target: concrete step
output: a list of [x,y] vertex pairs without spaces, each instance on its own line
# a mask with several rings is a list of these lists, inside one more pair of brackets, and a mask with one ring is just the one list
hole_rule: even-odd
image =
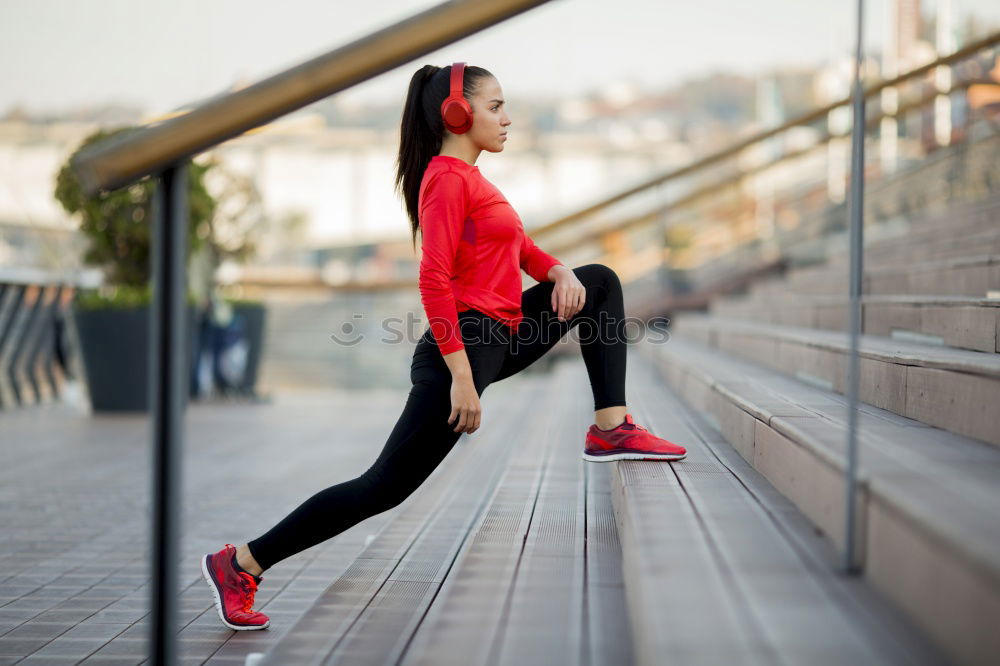
[[[905,234],[874,246],[866,245],[863,261],[865,267],[886,270],[892,268],[904,268],[914,264],[955,260],[971,257],[1000,254],[1000,225],[993,223],[988,229],[959,235],[949,234],[933,240],[922,240]],[[849,256],[845,253],[832,256],[825,263],[798,267],[789,270],[785,276],[789,284],[809,286],[830,278],[842,279],[849,273]]]
[[[973,244],[968,252],[971,241],[991,241],[996,235],[1000,218],[1000,196],[984,205],[977,205],[967,209],[956,207],[943,211],[933,211],[866,225],[864,238],[866,255],[874,263],[894,261],[895,257],[913,253],[917,256],[930,251],[932,255],[921,259],[958,257],[968,254],[981,254],[987,252]],[[849,261],[848,235],[844,229],[822,239],[813,239],[789,248],[789,257],[794,268],[789,274],[799,271],[809,273],[810,269],[822,268],[815,263],[820,257],[826,265],[847,265]],[[943,256],[933,257],[934,252],[941,252]]]
[[[803,515],[750,466],[733,464],[738,455],[728,444],[715,458],[721,439],[691,446],[690,460],[676,465],[686,489],[669,500],[659,480],[671,467],[662,463],[594,464],[581,460],[582,434],[592,418],[592,396],[585,367],[579,359],[556,364],[551,374],[508,380],[489,390],[485,412],[493,425],[456,450],[351,565],[259,663],[288,664],[586,664],[614,666],[663,663],[664,655],[681,655],[683,663],[717,663],[723,655],[741,663],[847,663],[938,664],[945,656],[908,620],[867,584],[841,578],[830,565],[836,555]],[[682,415],[678,400],[635,353],[629,357],[629,389],[641,420],[666,434],[677,426],[664,415]],[[618,530],[628,525],[631,563],[625,567]],[[669,554],[649,548],[653,544],[677,546]]]
[[1000,196],[993,196],[973,201],[962,203],[951,201],[938,208],[931,207],[912,211],[906,214],[907,221],[916,228],[939,228],[943,226],[954,226],[961,225],[980,219],[995,219],[1000,210]]
[[400,507],[400,512],[263,659],[266,664],[427,663],[431,664],[556,663],[629,664],[633,659],[618,543],[613,520],[607,471],[587,469],[579,455],[587,402],[565,399],[579,383],[578,371],[561,367],[550,376],[521,377],[487,389],[485,415],[494,425],[464,439],[425,484]]
[[[914,294],[949,295],[983,298],[1000,290],[1000,254],[983,254],[956,258],[916,262],[908,265],[881,266],[866,264],[864,270],[862,293],[885,295]],[[846,266],[833,265],[810,269],[810,273],[798,272],[797,277],[784,280],[771,280],[764,284],[752,287],[750,293],[756,296],[781,291],[790,291],[802,294],[843,294],[849,291],[849,272]]]
[[[887,228],[903,228],[906,239],[932,239],[946,237],[957,237],[966,233],[993,228],[1000,217],[1000,197],[995,197],[989,200],[967,205],[951,205],[945,209],[914,212],[907,215],[879,223]],[[879,240],[875,234],[865,234],[872,237],[872,245],[892,245],[892,239]]]
[[[862,297],[862,332],[870,335],[905,338],[917,342],[992,353],[1000,352],[1000,298],[984,299],[971,297],[870,295]],[[787,292],[761,297],[724,297],[713,300],[709,312],[717,316],[824,330],[847,331],[849,327],[849,298],[841,295],[804,295]]]
[[640,662],[645,664],[912,663],[946,663],[946,658],[924,636],[914,639],[913,628],[878,593],[858,579],[846,579],[837,572],[837,553],[811,522],[736,452],[720,433],[682,403],[676,392],[662,390],[662,380],[644,355],[636,354],[629,368],[631,409],[655,432],[687,446],[688,458],[676,463],[626,461],[613,464],[612,489],[625,566],[626,588]]
[[[1000,466],[1000,450],[970,438],[940,430],[869,405],[862,405],[859,414],[860,481],[856,496],[858,515],[854,561],[863,569],[865,578],[918,624],[939,645],[958,663],[991,664],[1000,650],[1000,634],[996,630],[996,618],[1000,616]],[[843,548],[845,499],[844,471],[847,418],[846,399],[833,392],[814,387],[678,334],[664,343],[642,342],[637,351],[662,374],[688,406],[712,422],[739,454],[809,518],[838,548]],[[658,524],[705,521],[704,516],[660,515]],[[626,566],[629,561],[629,531],[622,529]],[[723,521],[731,506],[725,505],[714,518]],[[734,573],[732,580],[747,585],[748,576]],[[812,635],[806,626],[792,624],[810,639]],[[737,530],[740,522],[735,516],[726,529]],[[777,584],[779,598],[791,589]],[[757,576],[769,571],[766,557]],[[678,489],[687,486],[684,477],[678,477]],[[660,475],[661,485],[670,482],[669,475]],[[684,469],[684,462],[673,465],[675,470]],[[659,413],[675,411],[672,404]],[[669,569],[669,560],[658,564]]]
[[[936,347],[865,334],[860,343],[859,400],[917,421],[1000,446],[1000,377],[1000,355]],[[672,322],[671,335],[678,334],[838,393],[846,393],[849,335],[843,333],[684,313]]]
[[[996,253],[1000,252],[1000,224],[993,220],[985,229],[977,228],[960,232],[936,233],[933,237],[925,238],[923,234],[909,233],[899,238],[886,240],[874,245],[865,247],[865,262],[874,266],[882,266],[917,261],[923,261],[959,258],[964,256]],[[847,266],[849,258],[846,254],[835,258],[834,263]]]
[[[502,479],[481,507],[480,513],[436,600],[402,663],[409,664],[507,664],[575,662],[575,658],[566,658],[582,647],[585,595],[585,571],[586,507],[585,469],[580,460],[581,427],[565,415],[576,406],[561,398],[576,379],[566,366],[558,366],[551,384],[551,393],[537,405],[530,420],[513,424],[505,439],[513,450]],[[605,582],[616,583],[620,601],[624,599],[619,554]]]
[[905,267],[872,268],[866,271],[864,283],[864,293],[875,294],[925,294],[985,297],[1000,290],[1000,255],[994,254],[935,261],[921,262]]
[[[892,220],[866,229],[864,254],[866,267],[888,270],[892,268],[908,268],[912,265],[1000,254],[1000,197],[985,202],[952,208],[945,212],[938,211],[911,215],[906,219]],[[788,285],[811,293],[828,293],[831,288],[835,291],[845,290],[848,277],[849,253],[847,252],[846,235],[840,234],[829,243],[828,258],[823,264],[804,266],[790,269],[785,276]]]
[[[873,225],[869,222],[865,231],[865,252],[875,254],[885,252],[891,253],[902,248],[916,248],[950,241],[959,242],[966,238],[996,230],[1000,214],[1000,196],[990,200],[965,206],[952,206],[945,210],[935,210],[909,214],[904,218],[898,218]],[[844,262],[848,260],[847,244],[838,246],[838,251],[832,254],[832,259]]]

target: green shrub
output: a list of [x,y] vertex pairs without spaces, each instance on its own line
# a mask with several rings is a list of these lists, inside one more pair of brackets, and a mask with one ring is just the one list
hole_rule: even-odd
[[[98,141],[133,130],[127,127],[109,131],[101,129],[87,138],[61,168],[56,180],[55,197],[66,211],[81,218],[81,230],[89,241],[83,260],[88,265],[100,268],[104,272],[106,288],[80,297],[78,303],[83,307],[123,307],[150,302],[149,284],[151,272],[150,255],[153,192],[158,181],[148,176],[123,188],[90,196],[85,195],[71,163],[80,150]],[[204,178],[211,166],[189,162],[187,170],[188,190],[188,258],[205,240],[218,203],[205,189]]]
[[96,309],[122,309],[149,305],[152,300],[152,290],[148,286],[136,287],[128,284],[94,290],[86,290],[78,292],[75,299],[76,306],[81,309],[91,310]]
[[[89,310],[104,309],[124,309],[149,306],[152,302],[152,290],[149,285],[138,287],[126,285],[119,285],[94,289],[82,290],[77,293],[75,299],[76,306],[81,309]],[[196,300],[190,290],[187,294],[187,303],[195,306]]]

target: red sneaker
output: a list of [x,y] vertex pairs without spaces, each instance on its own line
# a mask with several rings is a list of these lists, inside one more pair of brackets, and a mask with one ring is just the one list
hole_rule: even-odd
[[253,611],[252,607],[260,578],[238,570],[233,565],[236,549],[232,544],[228,544],[217,553],[205,555],[202,561],[202,572],[213,593],[215,604],[223,624],[234,630],[257,630],[266,629],[269,625],[269,619],[265,614]]
[[642,426],[635,424],[630,414],[626,414],[624,422],[612,430],[601,430],[594,424],[590,426],[586,436],[583,459],[595,462],[606,462],[616,460],[680,460],[686,456],[686,448],[654,435]]

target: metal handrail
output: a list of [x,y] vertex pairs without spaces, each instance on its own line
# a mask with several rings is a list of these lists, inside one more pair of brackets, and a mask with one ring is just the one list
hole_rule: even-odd
[[441,4],[248,87],[213,100],[181,116],[98,142],[79,153],[72,162],[85,193],[91,194],[124,186],[144,176],[157,172],[245,132],[380,74],[544,3],[549,0],[453,0]]
[[[828,105],[809,111],[786,122],[779,126],[766,130],[684,166],[667,171],[588,206],[532,230],[532,237],[540,237],[644,191],[669,181],[677,179],[734,156],[752,145],[762,142],[795,127],[807,125],[821,119],[834,110],[852,104],[852,96],[847,96]],[[866,99],[879,93],[883,90],[900,84],[924,74],[940,66],[945,66],[966,58],[983,49],[1000,43],[1000,31],[970,44],[950,54],[891,79],[877,83],[865,89],[864,95]]]

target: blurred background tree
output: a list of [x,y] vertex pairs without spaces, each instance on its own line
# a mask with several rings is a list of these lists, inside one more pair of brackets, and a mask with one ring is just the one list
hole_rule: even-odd
[[[126,292],[147,292],[151,275],[150,248],[152,232],[152,202],[156,179],[147,177],[127,187],[90,196],[85,195],[71,163],[76,154],[93,143],[134,129],[129,126],[112,130],[100,130],[87,137],[61,168],[56,179],[55,197],[68,213],[80,216],[80,228],[88,241],[84,263],[102,269],[107,286],[124,288]],[[187,169],[189,218],[188,233],[188,258],[211,237],[212,222],[218,203],[205,186],[206,174],[213,168],[213,163],[190,162]]]

